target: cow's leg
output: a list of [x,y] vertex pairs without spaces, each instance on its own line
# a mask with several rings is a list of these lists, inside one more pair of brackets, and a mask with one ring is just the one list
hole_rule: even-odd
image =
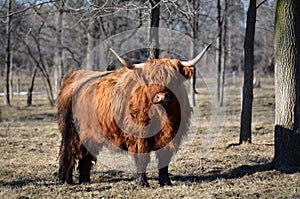
[[160,150],[156,152],[156,155],[158,160],[159,178],[159,182],[160,186],[171,185],[172,185],[171,182],[168,171],[168,166],[169,164],[173,153],[169,150]]
[[96,161],[96,159],[90,152],[89,153],[85,147],[83,147],[82,154],[83,157],[80,159],[79,160],[78,168],[79,172],[79,183],[89,183],[90,181],[90,173],[93,163],[91,162]]
[[138,176],[136,180],[137,185],[143,186],[148,188],[149,184],[147,180],[146,172],[147,166],[150,160],[150,154],[148,153],[144,153],[138,154],[140,153],[135,153],[134,155],[133,153],[134,162],[135,160],[135,165],[137,170],[137,174]]

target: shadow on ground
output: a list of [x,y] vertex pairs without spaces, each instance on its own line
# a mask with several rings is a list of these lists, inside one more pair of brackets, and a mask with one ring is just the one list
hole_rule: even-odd
[[250,165],[243,165],[223,173],[220,170],[216,171],[212,171],[211,174],[205,175],[187,175],[185,176],[175,175],[171,177],[171,180],[175,181],[188,182],[194,182],[213,181],[219,179],[235,179],[240,178],[246,175],[251,175],[255,173],[268,171],[274,169],[273,163],[269,163],[267,164],[261,164],[249,166]]
[[[249,165],[243,165],[238,167],[222,173],[222,171],[218,170],[210,172],[210,174],[202,175],[174,175],[170,174],[171,181],[190,182],[196,182],[200,183],[205,182],[209,182],[221,179],[237,179],[242,177],[246,175],[250,175],[261,172],[269,171],[274,169],[273,162],[265,164]],[[96,180],[92,181],[91,185],[105,182],[106,183],[129,182],[134,182],[136,177],[131,175],[133,174],[128,174],[121,171],[111,170],[103,172],[93,172],[92,176],[93,175],[97,176]],[[31,179],[20,179],[16,181],[12,181],[8,182],[0,181],[0,186],[7,186],[12,188],[21,187],[28,185],[41,186],[53,186],[58,185],[55,180],[51,179],[40,179],[42,178]],[[89,191],[90,187],[84,187],[84,183],[81,191]],[[70,184],[70,187],[75,187],[80,184],[75,184],[75,186]],[[111,186],[107,187],[103,187],[103,189],[110,189]],[[156,180],[156,178],[150,178],[148,179]],[[298,170],[293,172],[299,172]]]
[[55,183],[54,182],[50,182],[50,180],[48,179],[37,178],[33,179],[29,178],[24,178],[26,179],[20,179],[12,181],[5,181],[1,180],[0,182],[0,186],[3,187],[9,187],[13,188],[22,187],[29,185],[40,186],[46,186],[55,185]]

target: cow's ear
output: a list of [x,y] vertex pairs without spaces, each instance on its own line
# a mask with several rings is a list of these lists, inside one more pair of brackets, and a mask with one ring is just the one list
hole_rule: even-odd
[[194,67],[201,59],[205,53],[209,48],[212,44],[213,43],[208,44],[202,51],[202,52],[197,55],[194,59],[187,61],[180,61],[180,62],[183,67],[183,74],[187,79],[191,78],[194,71]]
[[186,79],[190,79],[193,75],[194,69],[194,67],[189,67],[183,66],[182,74]]

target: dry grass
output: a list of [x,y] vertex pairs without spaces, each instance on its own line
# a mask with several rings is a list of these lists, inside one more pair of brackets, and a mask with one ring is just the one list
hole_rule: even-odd
[[[102,164],[100,158],[92,173],[92,183],[83,185],[60,185],[55,183],[55,175],[58,163],[57,159],[60,137],[55,119],[55,108],[48,107],[47,102],[43,96],[35,96],[34,107],[25,107],[23,103],[24,97],[14,98],[14,107],[8,108],[1,106],[2,116],[0,135],[1,164],[0,175],[0,198],[136,198],[300,198],[300,173],[285,174],[274,170],[270,164],[273,156],[273,131],[274,109],[274,89],[272,85],[262,83],[262,88],[255,89],[255,96],[253,108],[253,144],[235,146],[239,139],[239,128],[240,108],[239,87],[233,86],[226,87],[227,98],[226,105],[226,120],[223,126],[220,136],[209,136],[210,130],[209,120],[211,113],[211,105],[205,89],[200,89],[201,93],[198,97],[199,101],[198,107],[201,111],[200,115],[202,118],[197,131],[187,148],[176,156],[176,162],[172,163],[170,167],[171,179],[173,183],[172,187],[159,187],[157,180],[157,171],[149,172],[150,189],[135,186],[134,174],[114,170]],[[202,143],[210,143],[214,143],[207,149]],[[207,153],[202,153],[205,147]]]

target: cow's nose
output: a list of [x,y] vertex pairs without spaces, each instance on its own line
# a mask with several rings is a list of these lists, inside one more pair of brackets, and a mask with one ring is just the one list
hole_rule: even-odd
[[163,91],[165,92],[159,92],[155,94],[152,98],[152,102],[155,104],[165,104],[169,102],[172,98],[172,97],[169,92]]

